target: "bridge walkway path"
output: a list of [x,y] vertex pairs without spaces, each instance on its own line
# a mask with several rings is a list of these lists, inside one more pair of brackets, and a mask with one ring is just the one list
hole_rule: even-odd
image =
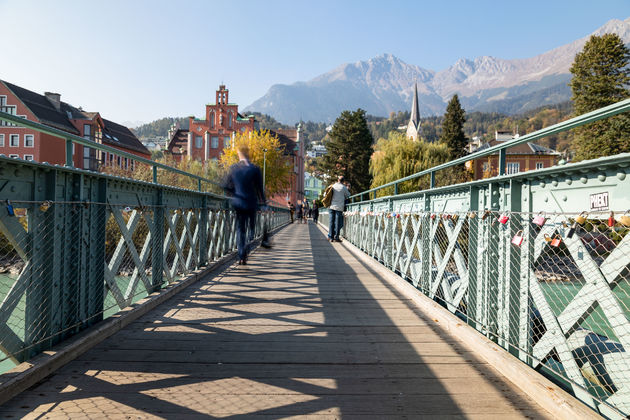
[[456,340],[419,311],[409,299],[402,296],[340,244],[327,242],[322,230],[313,224],[303,225],[292,224],[274,236],[275,246],[272,250],[257,249],[246,266],[233,265],[222,272],[211,274],[73,361],[41,383],[0,407],[1,418],[178,418],[284,418],[288,417],[378,419],[416,418],[489,419],[524,418],[550,418],[549,414]]

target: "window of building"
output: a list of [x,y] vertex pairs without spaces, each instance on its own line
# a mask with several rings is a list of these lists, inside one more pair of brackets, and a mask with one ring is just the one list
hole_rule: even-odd
[[539,169],[543,169],[544,167],[544,163],[542,162],[538,162],[536,163],[536,167],[537,171]]
[[117,166],[120,167],[121,167],[121,156],[117,156]]
[[217,137],[212,137],[211,140],[211,148],[218,148],[218,142],[219,138]]
[[12,147],[19,147],[19,134],[11,134],[10,137],[10,141],[9,146]]
[[4,134],[0,134],[0,147],[4,147],[5,145],[5,136]]
[[233,125],[232,118],[232,111],[229,111],[228,114],[228,127],[231,128],[232,128],[232,123]]
[[229,148],[230,146],[230,140],[231,140],[229,136],[225,136],[227,137],[224,137],[224,148]]
[[113,165],[114,159],[114,154],[111,154],[110,152],[109,156],[109,160],[110,166]]
[[30,134],[25,134],[24,137],[24,147],[28,147],[30,148],[34,147],[34,135]]
[[203,143],[203,139],[202,136],[196,136],[195,139],[195,147],[198,149],[202,148]]
[[507,163],[506,172],[506,174],[515,174],[519,172],[520,170],[520,164],[517,162],[510,162],[512,163]]
[[210,111],[209,121],[210,119],[210,127],[213,128],[215,127],[215,114],[213,110],[211,113]]
[[24,160],[29,161],[33,161],[34,159],[33,155],[24,155]]
[[3,95],[0,95],[0,107],[2,107],[6,106],[6,102],[7,96]]
[[87,124],[85,124],[83,128],[83,135],[85,139],[91,140],[91,125]]
[[15,154],[10,154],[9,157],[12,158],[19,158],[19,155]]
[[128,169],[128,158],[124,158],[124,169]]

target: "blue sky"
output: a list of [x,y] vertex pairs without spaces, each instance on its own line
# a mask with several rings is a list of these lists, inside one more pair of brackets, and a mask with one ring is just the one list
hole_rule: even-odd
[[451,65],[459,58],[486,55],[509,59],[531,57],[587,35],[611,19],[624,19],[630,16],[630,0],[516,1],[429,1],[316,0],[217,1],[117,0],[98,1],[56,0],[0,0],[0,17],[4,42],[0,56],[0,78],[38,92],[54,91],[62,94],[62,100],[120,122],[149,121],[165,116],[183,116],[203,113],[205,103],[214,102],[214,91],[222,81],[230,90],[230,101],[244,107],[265,94],[270,86],[277,83],[289,84],[310,79],[343,63],[369,59],[384,53],[392,53],[408,63],[438,71]]

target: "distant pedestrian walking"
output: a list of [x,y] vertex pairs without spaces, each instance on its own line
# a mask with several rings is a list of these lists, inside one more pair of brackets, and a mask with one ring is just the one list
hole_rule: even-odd
[[312,211],[312,215],[313,221],[316,225],[318,223],[319,211],[319,206],[316,200],[313,200]]
[[298,223],[303,223],[303,211],[304,209],[303,204],[301,200],[298,200],[296,206],[296,218]]
[[294,218],[295,206],[289,200],[288,204],[288,208],[290,213],[290,218],[292,224],[294,222]]
[[256,214],[259,207],[259,203],[265,203],[265,197],[260,168],[249,161],[249,148],[245,145],[240,145],[237,149],[239,160],[237,164],[232,165],[225,183],[224,189],[232,196],[231,203],[236,213],[237,242],[239,258],[239,263],[242,265],[246,264],[250,246],[249,243],[253,239],[255,228]]
[[332,242],[341,242],[340,236],[340,232],[343,225],[343,213],[346,199],[349,198],[350,194],[348,188],[343,183],[345,180],[343,176],[338,176],[338,182],[332,185],[332,189],[333,193],[331,203],[329,207],[329,226],[328,239]]

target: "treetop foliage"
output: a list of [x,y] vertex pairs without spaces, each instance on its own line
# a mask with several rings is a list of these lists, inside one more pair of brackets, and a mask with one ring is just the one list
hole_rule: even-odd
[[[570,85],[572,90],[572,98],[576,115],[580,115],[617,102],[630,97],[630,51],[617,34],[605,34],[601,36],[591,36],[584,46],[583,50],[577,54],[570,70],[573,75]],[[573,142],[576,160],[591,159],[630,151],[630,117],[625,113],[589,124],[585,126],[577,127]]]
[[465,116],[465,112],[461,106],[457,95],[454,95],[449,102],[443,119],[442,128],[442,134],[439,141],[447,146],[451,160],[461,157],[467,154],[466,148],[468,141],[464,132],[464,124],[466,120]]
[[369,189],[371,178],[369,170],[369,162],[372,151],[373,139],[368,127],[364,110],[358,108],[355,112],[343,111],[336,120],[329,134],[330,139],[326,144],[327,154],[321,157],[318,163],[319,170],[331,181],[342,174],[350,184],[352,191],[357,192]]

